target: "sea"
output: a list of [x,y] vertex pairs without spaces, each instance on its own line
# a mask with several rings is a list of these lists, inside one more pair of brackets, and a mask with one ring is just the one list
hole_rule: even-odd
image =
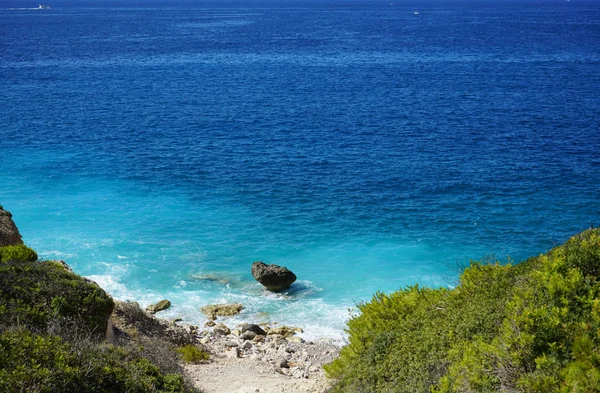
[[[344,338],[346,321],[378,291],[389,293],[412,285],[454,288],[462,269],[473,260],[512,263],[543,253],[590,226],[600,226],[600,1],[438,1],[262,0],[234,1],[52,0],[44,10],[30,0],[0,1],[0,204],[11,211],[26,243],[46,259],[64,259],[76,272],[97,282],[117,299],[140,302],[141,307],[168,298],[173,306],[159,315],[201,325],[207,322],[199,307],[213,303],[241,302],[245,309],[225,322],[232,326],[239,322],[272,323],[303,327],[305,339]],[[284,293],[268,293],[250,274],[254,260],[288,267],[299,279]]]

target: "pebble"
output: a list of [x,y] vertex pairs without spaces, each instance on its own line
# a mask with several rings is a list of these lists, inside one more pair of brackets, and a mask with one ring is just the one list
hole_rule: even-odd
[[226,356],[230,358],[238,358],[240,357],[240,353],[238,348],[237,347],[233,347],[233,348],[226,352]]
[[[334,359],[339,349],[330,342],[307,343],[299,336],[289,336],[285,338],[280,335],[263,336],[248,328],[258,325],[243,324],[231,330],[222,322],[213,327],[212,332],[202,331],[205,336],[201,339],[201,343],[207,346],[212,353],[229,358],[247,358],[258,362],[270,364],[273,369],[289,377],[296,379],[311,379],[323,374],[322,365]],[[264,326],[264,330],[268,330],[268,326]]]

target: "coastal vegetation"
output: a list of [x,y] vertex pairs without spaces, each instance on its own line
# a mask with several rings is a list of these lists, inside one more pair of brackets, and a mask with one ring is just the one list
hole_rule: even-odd
[[176,349],[181,355],[182,360],[187,363],[200,363],[209,359],[210,358],[210,354],[194,345],[186,345]]
[[[575,236],[547,253],[516,264],[489,260],[473,262],[464,270],[455,286],[447,288],[426,288],[415,285],[390,294],[376,293],[372,300],[358,305],[360,313],[348,322],[349,344],[341,350],[339,357],[323,367],[335,383],[331,392],[428,392],[432,393],[517,392],[563,393],[600,391],[600,230],[590,229]],[[63,261],[40,261],[35,251],[22,244],[16,231],[2,238],[14,243],[0,247],[0,392],[195,392],[191,382],[183,376],[181,363],[205,363],[210,354],[190,338],[193,332],[153,317],[136,303],[115,301],[94,282],[77,275]],[[292,347],[299,342],[292,339],[296,329],[281,326],[265,330],[254,324],[239,325],[235,335],[224,324],[216,324],[212,332],[202,332],[203,337],[214,341],[213,349],[234,359],[265,341],[264,358],[275,361],[285,375],[307,378],[310,367],[300,368],[299,364],[315,357]],[[239,304],[212,305],[207,315],[235,315],[243,308]],[[274,356],[281,342],[300,358],[278,358]],[[151,309],[168,307],[166,299]],[[313,344],[305,347],[323,353],[322,349]],[[238,338],[237,347],[232,350],[230,343]]]
[[358,305],[360,313],[348,322],[349,343],[342,350],[339,358],[325,367],[329,376],[338,380],[334,392],[518,392],[600,392],[600,231],[591,228],[546,253],[516,264],[493,261],[474,262],[462,272],[459,283],[453,288],[423,288],[416,285],[390,294],[377,293],[371,301]]
[[[178,362],[179,354],[171,348],[149,342],[142,343],[126,342],[115,345],[107,342],[105,338],[109,319],[114,307],[113,299],[96,284],[73,273],[65,263],[57,261],[39,261],[36,252],[21,244],[0,247],[0,391],[9,393],[14,392],[181,392],[195,391],[182,375]],[[189,354],[185,356],[199,357],[198,353]]]
[[30,248],[22,244],[12,245],[0,247],[0,262],[32,262],[37,261],[38,257],[36,252]]

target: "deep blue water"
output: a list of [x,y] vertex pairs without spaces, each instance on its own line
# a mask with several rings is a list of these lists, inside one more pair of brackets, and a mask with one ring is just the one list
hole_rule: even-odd
[[[211,302],[242,301],[247,307],[238,320],[274,320],[307,328],[307,336],[339,336],[353,304],[368,299],[376,290],[391,291],[413,284],[436,286],[456,284],[460,265],[491,255],[519,260],[545,251],[592,224],[600,226],[600,4],[573,1],[540,3],[361,3],[355,2],[143,3],[56,2],[51,10],[32,10],[37,4],[17,0],[0,3],[0,203],[13,214],[26,242],[46,258],[63,258],[79,273],[93,278],[118,298],[140,301],[143,305],[167,297],[175,304],[165,315],[203,323],[197,308]],[[252,279],[249,266],[255,259],[287,266],[300,277],[288,295],[267,295]]]

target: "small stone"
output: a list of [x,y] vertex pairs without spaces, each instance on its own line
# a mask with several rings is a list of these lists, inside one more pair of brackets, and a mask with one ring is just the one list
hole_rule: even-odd
[[279,358],[281,359],[276,360],[276,365],[280,368],[289,368],[289,365],[287,359],[283,358]]
[[215,325],[213,329],[213,333],[217,335],[226,336],[230,334],[231,332],[229,328],[225,325],[221,323],[216,325]]
[[242,347],[244,349],[251,349],[253,346],[252,342],[250,341],[245,341]]
[[305,341],[301,338],[296,336],[291,336],[293,337],[287,337],[287,340],[291,342],[299,343],[303,343]]
[[265,338],[265,336],[263,335],[257,335],[252,341],[256,343],[259,343],[264,342]]
[[240,337],[241,339],[246,340],[251,340],[258,336],[257,335],[255,332],[251,331],[245,331]]
[[217,316],[231,316],[239,314],[243,308],[242,304],[237,303],[235,304],[226,304],[208,305],[201,308],[201,312],[203,312],[209,319],[215,320]]
[[303,370],[299,368],[295,368],[297,369],[292,370],[291,375],[296,378],[307,378],[308,376],[308,374]]
[[213,327],[217,324],[215,322],[211,320],[212,321],[207,321],[204,325],[204,326],[209,327]]
[[159,303],[149,305],[145,310],[153,314],[157,312],[162,311],[167,309],[171,306],[171,302],[170,301],[165,299],[158,302]]
[[287,337],[291,336],[295,334],[295,332],[292,328],[284,326],[279,326],[281,327],[275,327],[270,329],[267,333],[269,335],[278,335],[283,337]]
[[226,352],[226,356],[230,358],[239,358],[240,355],[239,350],[237,347],[233,347],[228,351]]
[[259,325],[246,323],[238,326],[243,334],[244,333],[248,331],[249,331],[253,332],[259,335],[266,335],[266,332]]
[[239,336],[238,337],[241,335],[241,331],[238,329],[233,329],[232,331],[231,329],[231,334],[235,336]]
[[239,344],[232,341],[227,341],[222,344],[226,347],[232,348],[234,347],[238,347],[239,345]]
[[203,344],[208,344],[211,342],[211,338],[212,336],[211,335],[207,335],[203,338],[202,338],[200,342]]

